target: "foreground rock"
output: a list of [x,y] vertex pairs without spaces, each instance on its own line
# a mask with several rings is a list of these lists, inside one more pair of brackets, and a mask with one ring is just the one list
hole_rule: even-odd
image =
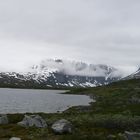
[[13,137],[9,140],[21,140],[21,138]]
[[118,135],[119,140],[127,140],[127,138],[125,134],[123,133],[124,134],[120,133]]
[[140,140],[140,133],[132,132],[125,131],[125,134],[127,138],[127,140]]
[[106,138],[109,140],[116,140],[116,136],[114,135],[110,135]]
[[132,102],[130,103],[136,104],[140,104],[140,98],[138,97],[133,96],[130,100]]
[[71,122],[68,121],[64,119],[62,119],[57,121],[51,126],[53,127],[51,127],[54,133],[57,134],[71,133],[72,133],[72,126]]
[[8,124],[8,119],[7,115],[0,115],[0,124]]
[[43,128],[47,127],[46,121],[40,116],[38,115],[30,115],[32,116],[25,115],[24,119],[20,122],[17,124],[24,127],[32,127],[35,126],[33,127]]

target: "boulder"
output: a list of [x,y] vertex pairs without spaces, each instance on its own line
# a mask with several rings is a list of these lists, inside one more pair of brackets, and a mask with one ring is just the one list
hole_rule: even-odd
[[57,134],[71,133],[72,133],[72,126],[71,122],[68,121],[64,119],[62,119],[57,121],[51,126],[53,127],[51,127],[54,133]]
[[140,140],[140,133],[132,132],[125,131],[125,134],[127,138],[127,140]]
[[116,136],[114,135],[108,135],[107,139],[110,140],[116,140]]
[[118,136],[119,140],[127,140],[127,136],[126,138],[125,134],[119,133]]
[[7,115],[0,115],[0,124],[8,124],[8,119]]
[[133,96],[130,101],[132,102],[130,103],[136,104],[140,104],[140,98],[139,97],[135,97]]
[[13,137],[9,140],[21,140],[21,138]]
[[46,121],[40,116],[38,115],[30,115],[32,116],[25,115],[23,120],[17,124],[24,127],[32,127],[35,126],[33,127],[43,128],[47,127]]

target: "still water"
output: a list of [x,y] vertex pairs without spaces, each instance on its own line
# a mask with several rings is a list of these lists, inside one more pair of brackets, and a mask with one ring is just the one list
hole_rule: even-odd
[[69,108],[69,107],[81,105],[89,105],[90,102],[93,101],[90,97],[83,95],[72,95],[60,94],[66,92],[62,90],[41,90],[23,89],[16,89],[0,88],[0,113],[28,113],[26,112],[35,113],[41,112],[48,113],[54,113],[58,111],[63,111]]

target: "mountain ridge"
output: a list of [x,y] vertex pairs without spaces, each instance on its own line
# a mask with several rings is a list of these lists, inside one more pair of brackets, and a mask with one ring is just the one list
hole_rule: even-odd
[[140,68],[137,68],[139,69],[135,72],[124,78],[123,79],[123,80],[136,79],[140,79]]
[[120,79],[121,77],[121,73],[116,68],[105,65],[100,65],[102,64],[97,65],[91,64],[87,64],[83,62],[70,61],[66,60],[56,59],[50,59],[42,61],[39,64],[31,66],[29,71],[27,72],[1,72],[0,75],[0,86],[2,87],[11,86],[15,87],[32,88],[51,88],[72,87],[92,87],[104,85],[109,83]]

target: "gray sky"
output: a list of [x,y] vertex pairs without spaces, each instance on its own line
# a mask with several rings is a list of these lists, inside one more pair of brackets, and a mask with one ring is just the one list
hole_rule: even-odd
[[126,73],[130,73],[136,69],[140,64],[139,62],[140,58],[140,1],[138,0],[0,0],[0,68],[5,70],[10,69],[19,69],[24,68],[28,65],[39,62],[40,60],[48,58],[60,58],[74,60],[78,60],[96,64],[100,63],[115,66],[122,69],[126,71]]

